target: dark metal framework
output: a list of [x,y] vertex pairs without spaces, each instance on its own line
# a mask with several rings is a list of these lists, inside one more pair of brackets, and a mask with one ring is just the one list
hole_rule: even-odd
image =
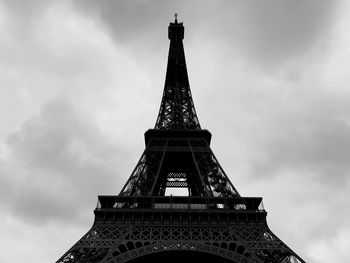
[[[207,130],[175,130],[177,131],[148,130],[145,135],[147,146],[132,174],[123,188],[120,195],[127,196],[163,196],[167,187],[188,187],[190,196],[200,196],[207,197],[218,196],[227,197],[240,196],[230,181],[209,147],[211,135]],[[184,180],[173,181],[174,175],[181,176]]]
[[184,37],[184,28],[182,24],[183,23],[171,23],[169,27],[168,36],[170,40],[169,54],[168,59],[167,71],[164,90],[161,105],[155,127],[155,129],[190,129],[199,130],[201,129],[197,115],[194,106],[190,89],[186,65],[184,49],[182,41]]
[[[169,26],[170,45],[166,79],[162,101],[155,127],[145,133],[146,148],[131,175],[118,196],[98,196],[98,207],[94,210],[95,218],[93,226],[79,241],[60,258],[56,263],[95,263],[99,262],[110,263],[136,262],[146,256],[154,262],[162,260],[157,256],[165,253],[170,255],[174,251],[190,252],[195,255],[206,253],[218,258],[223,262],[248,263],[306,263],[279,239],[267,226],[266,213],[260,197],[241,197],[223,170],[210,148],[211,132],[201,129],[194,107],[189,86],[182,40],[184,36],[184,26],[176,21]],[[188,188],[188,196],[165,196],[166,188]]]

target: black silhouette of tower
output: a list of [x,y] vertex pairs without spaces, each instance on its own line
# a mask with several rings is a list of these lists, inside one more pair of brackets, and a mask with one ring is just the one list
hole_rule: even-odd
[[[158,117],[154,128],[145,132],[145,150],[128,180],[118,196],[98,196],[98,207],[94,210],[95,220],[91,229],[70,249],[57,261],[58,263],[133,262],[154,262],[166,260],[168,262],[189,261],[208,261],[246,263],[298,263],[305,262],[278,238],[267,226],[266,217],[267,213],[262,206],[262,197],[242,197],[229,180],[210,148],[211,132],[201,129],[191,96],[183,47],[184,29],[183,24],[178,22],[175,15],[175,22],[169,25],[168,34],[170,45],[165,85]],[[188,196],[165,196],[168,188],[183,188],[188,190]]]

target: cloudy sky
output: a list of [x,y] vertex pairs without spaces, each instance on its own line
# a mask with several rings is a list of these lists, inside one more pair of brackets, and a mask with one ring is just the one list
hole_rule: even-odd
[[350,245],[350,89],[350,1],[342,0],[150,1],[76,0],[0,0],[0,205],[2,212],[0,247],[0,262],[20,263],[30,261],[41,263],[54,262],[92,226],[94,210],[98,194],[117,194],[129,176],[144,148],[143,132],[154,126],[160,103],[165,76],[168,49],[167,28],[176,11],[185,26],[185,50],[192,92],[201,126],[213,132],[212,149],[232,181],[242,196],[262,196],[268,215],[268,224],[279,237],[309,263],[347,262]]

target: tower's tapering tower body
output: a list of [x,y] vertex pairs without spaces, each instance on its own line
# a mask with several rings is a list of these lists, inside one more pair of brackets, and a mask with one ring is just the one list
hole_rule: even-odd
[[[184,30],[183,23],[170,23],[168,34],[170,43],[167,71],[162,100],[155,128],[145,132],[146,148],[131,175],[118,196],[98,196],[98,205],[95,211],[95,220],[91,229],[70,249],[56,262],[61,263],[129,262],[184,261],[198,260],[225,262],[247,263],[251,262],[292,263],[304,261],[271,232],[266,223],[266,212],[262,206],[262,197],[241,197],[226,175],[210,148],[211,132],[201,129],[192,98],[190,90],[183,46]],[[188,196],[167,196],[166,191],[171,188],[183,188],[188,190]]]

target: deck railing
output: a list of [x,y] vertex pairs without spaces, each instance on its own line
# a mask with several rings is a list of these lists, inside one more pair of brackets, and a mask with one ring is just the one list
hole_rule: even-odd
[[187,209],[196,210],[218,209],[241,210],[245,210],[264,211],[261,197],[197,197],[175,196],[98,196],[98,204],[96,209],[170,209],[189,210]]

